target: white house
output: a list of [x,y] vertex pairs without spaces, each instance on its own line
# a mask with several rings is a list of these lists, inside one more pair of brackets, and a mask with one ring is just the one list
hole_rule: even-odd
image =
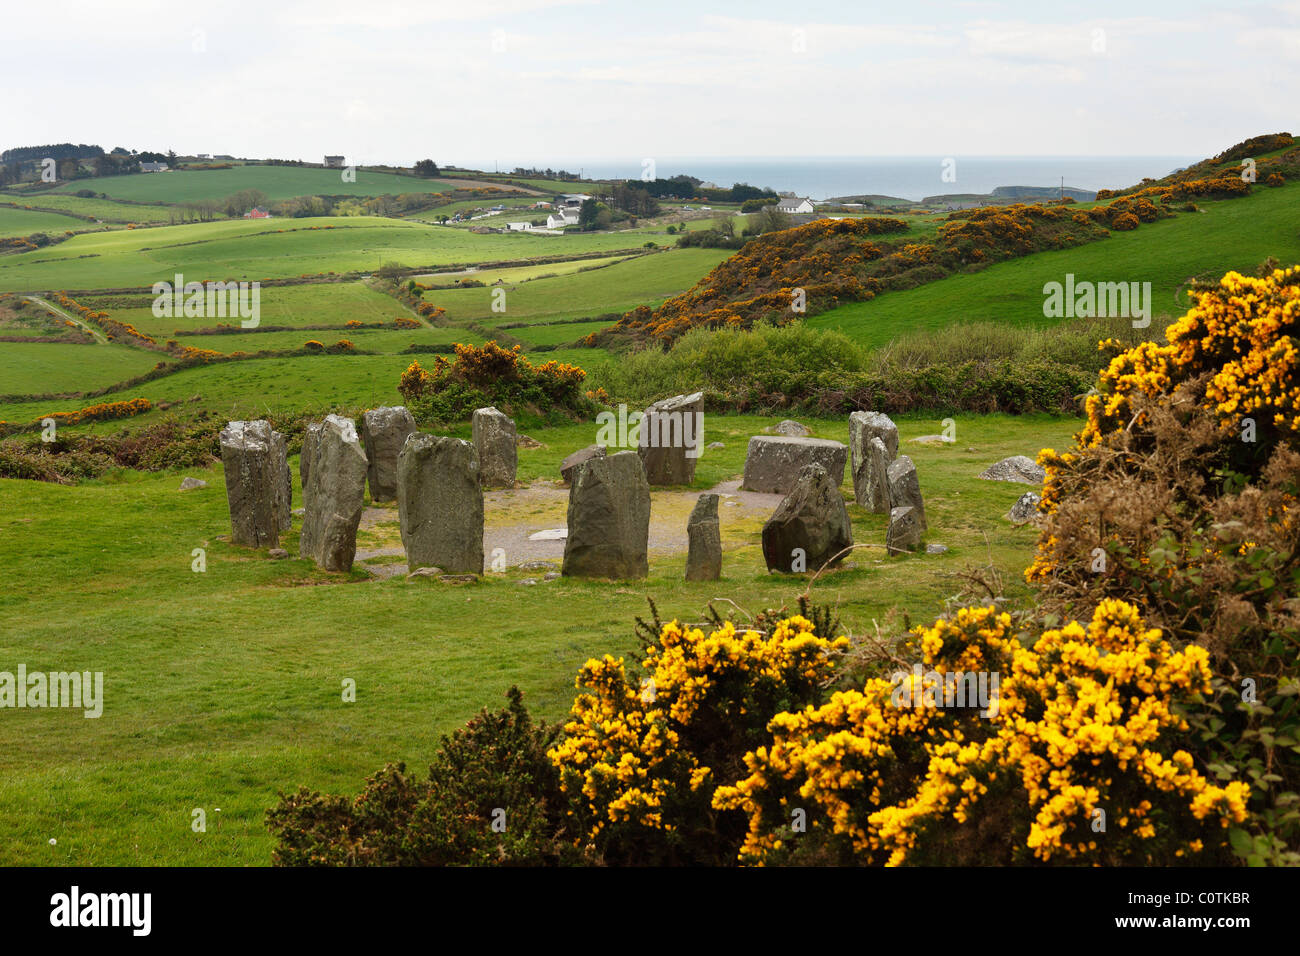
[[815,212],[814,206],[810,199],[806,198],[791,197],[779,199],[774,208],[779,212],[787,214],[810,214]]
[[577,225],[579,221],[579,215],[576,209],[565,208],[552,213],[547,217],[547,229],[562,229],[568,225]]
[[530,231],[533,227],[531,223],[532,222],[525,221],[521,222],[510,222],[506,223],[506,226],[509,231]]
[[141,172],[160,172],[168,170],[168,164],[160,162],[154,162],[142,161],[140,165]]

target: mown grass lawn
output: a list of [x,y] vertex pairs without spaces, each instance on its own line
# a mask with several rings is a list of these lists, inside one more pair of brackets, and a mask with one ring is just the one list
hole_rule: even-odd
[[[66,710],[0,710],[0,862],[7,864],[267,864],[272,846],[261,821],[277,792],[300,784],[349,794],[387,760],[403,760],[418,773],[439,739],[484,706],[499,707],[510,684],[519,684],[536,714],[555,721],[566,713],[577,668],[589,656],[633,651],[632,621],[653,597],[664,616],[698,620],[708,600],[726,597],[747,609],[793,604],[805,581],[765,573],[755,525],[723,529],[731,544],[719,583],[683,583],[684,556],[652,557],[648,580],[617,583],[560,581],[524,588],[518,571],[461,586],[326,574],[297,559],[279,561],[220,541],[229,530],[221,469],[196,472],[210,487],[181,494],[178,474],[123,474],[113,481],[71,487],[0,480],[0,561],[8,570],[0,617],[0,671],[102,670],[106,702],[99,720]],[[959,416],[955,446],[902,445],[917,463],[931,528],[927,538],[950,546],[948,554],[886,558],[880,548],[855,551],[852,568],[823,576],[814,590],[819,600],[835,603],[849,632],[897,631],[904,611],[916,622],[933,617],[960,587],[957,570],[991,562],[1005,571],[1012,597],[1026,598],[1017,573],[1027,562],[1035,533],[1000,518],[1026,487],[975,480],[982,467],[1007,455],[1064,445],[1078,421],[1040,416]],[[700,459],[696,488],[739,474],[747,438],[777,419],[709,416],[705,435],[727,446]],[[561,456],[594,440],[594,425],[532,432],[547,448],[521,450],[521,478],[554,477]],[[850,505],[856,541],[883,544],[885,518]],[[938,421],[899,417],[903,439],[938,431]],[[846,421],[808,421],[820,437],[846,439]],[[195,807],[207,811],[207,834],[189,828]],[[191,571],[194,548],[206,549],[206,572]],[[343,680],[356,681],[357,702],[342,702]],[[296,529],[283,543],[296,554]]]

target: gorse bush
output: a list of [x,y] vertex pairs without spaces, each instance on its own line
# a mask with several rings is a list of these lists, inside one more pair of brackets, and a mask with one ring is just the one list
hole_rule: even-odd
[[[1134,864],[1222,861],[1229,823],[1244,820],[1246,786],[1236,781],[1220,788],[1196,769],[1189,750],[1189,726],[1178,710],[1210,687],[1206,651],[1195,646],[1176,652],[1157,630],[1146,630],[1136,609],[1120,601],[1099,606],[1090,623],[1045,630],[1035,641],[1018,634],[1011,615],[990,607],[968,608],[915,632],[927,673],[868,680],[862,690],[839,691],[825,706],[779,714],[770,722],[775,741],[746,755],[747,777],[714,793],[715,809],[744,811],[750,821],[741,860],[754,863],[824,862],[886,864],[1004,865],[1017,863]],[[1001,682],[984,701],[959,700],[930,675],[1001,674]],[[803,810],[806,833],[791,827],[796,810]]]
[[818,636],[807,618],[796,616],[775,623],[769,633],[739,628],[727,621],[709,632],[673,621],[662,626],[637,671],[630,674],[623,659],[589,660],[576,678],[580,689],[562,738],[549,752],[571,803],[570,815],[582,844],[604,862],[628,864],[721,864],[733,861],[745,829],[740,814],[714,812],[712,804],[715,787],[734,778],[744,754],[770,739],[768,724],[779,712],[818,705],[838,659],[850,641]]
[[1144,343],[1114,357],[1086,404],[1087,420],[1070,452],[1043,451],[1038,460],[1047,468],[1042,534],[1026,578],[1040,590],[1039,604],[1054,613],[1074,613],[1112,597],[1141,601],[1146,619],[1179,642],[1207,648],[1216,671],[1212,701],[1195,718],[1204,739],[1199,756],[1220,779],[1249,781],[1252,789],[1251,824],[1237,833],[1234,846],[1254,861],[1300,862],[1300,690],[1296,667],[1300,627],[1300,268],[1253,278],[1230,272],[1217,284],[1194,291],[1195,306],[1166,330],[1166,343]]
[[520,352],[520,346],[505,350],[493,340],[481,346],[457,344],[453,345],[454,359],[438,355],[429,371],[414,360],[401,376],[398,388],[417,419],[445,422],[468,419],[475,409],[491,405],[516,416],[524,414],[549,418],[563,418],[596,413],[594,403],[584,395],[582,386],[587,373],[579,367],[552,361],[535,367]]

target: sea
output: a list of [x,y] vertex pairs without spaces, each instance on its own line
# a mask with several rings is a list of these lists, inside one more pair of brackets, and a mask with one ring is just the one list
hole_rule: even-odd
[[[647,168],[660,179],[686,174],[723,187],[742,182],[817,200],[857,195],[880,195],[912,200],[951,194],[986,194],[1001,186],[1062,186],[1092,191],[1133,186],[1146,177],[1159,178],[1204,158],[1191,156],[1104,156],[964,157],[917,156],[911,157],[736,158],[732,159],[713,157],[656,158],[649,168],[644,160],[553,163],[542,164],[578,172],[590,180],[639,179]],[[514,167],[501,163],[502,172]]]

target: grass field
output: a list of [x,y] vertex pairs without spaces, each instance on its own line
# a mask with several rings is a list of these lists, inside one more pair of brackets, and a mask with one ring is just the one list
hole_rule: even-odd
[[1108,238],[1072,249],[1046,252],[993,265],[977,273],[956,275],[906,291],[884,293],[872,301],[848,304],[806,320],[811,327],[838,329],[867,347],[881,347],[902,333],[942,327],[956,321],[991,321],[1036,328],[1057,321],[1043,317],[1044,283],[1063,282],[1069,272],[1079,281],[1110,282],[1151,282],[1154,318],[1182,315],[1190,303],[1175,294],[1190,277],[1216,278],[1229,269],[1249,272],[1270,255],[1285,263],[1300,263],[1300,229],[1297,217],[1300,185],[1291,184],[1281,188],[1258,188],[1253,195],[1241,199],[1198,202],[1201,213],[1180,213],[1174,218],[1146,224],[1131,232],[1113,232]]
[[450,191],[460,185],[489,185],[449,179],[426,179],[357,169],[354,183],[343,181],[342,170],[280,166],[241,165],[226,169],[195,171],[172,170],[168,172],[96,178],[90,187],[82,180],[59,187],[59,191],[72,192],[82,188],[92,188],[113,198],[140,201],[163,201],[175,203],[204,199],[221,199],[241,190],[256,189],[265,193],[270,201],[309,195],[369,197],[390,194]]
[[[28,291],[58,289],[146,288],[179,272],[189,280],[226,279],[259,280],[329,272],[370,271],[392,261],[410,267],[482,262],[622,250],[643,246],[646,240],[636,234],[596,233],[568,236],[532,236],[524,234],[483,234],[392,219],[369,217],[329,217],[312,219],[232,221],[99,233],[74,237],[56,247],[0,258],[0,291]],[[659,244],[672,245],[668,237],[660,237]]]
[[[0,201],[11,201],[44,209],[65,210],[79,215],[92,216],[105,222],[120,223],[167,223],[176,213],[175,209],[165,206],[126,203],[95,197],[83,197],[46,191],[22,197],[0,194]],[[90,225],[82,222],[83,228]]]
[[73,217],[46,212],[21,209],[0,205],[0,238],[28,235],[41,232],[58,235],[65,232],[89,228],[91,224]]
[[477,321],[489,326],[524,321],[533,322],[622,312],[641,304],[656,305],[664,299],[690,288],[730,253],[724,250],[702,249],[681,249],[650,256],[643,256],[603,268],[550,278],[539,278],[505,288],[504,312],[493,312],[494,292],[497,287],[428,291],[423,298],[447,310],[447,318],[456,321]]
[[[179,474],[126,475],[121,482],[70,486],[0,480],[0,562],[9,569],[0,617],[0,657],[9,669],[103,671],[104,715],[92,721],[71,710],[12,710],[0,726],[0,860],[7,864],[267,864],[271,845],[261,820],[278,792],[301,784],[349,793],[387,760],[404,760],[418,771],[438,740],[484,706],[499,706],[509,685],[518,683],[535,713],[554,722],[568,709],[574,673],[588,656],[633,651],[632,620],[653,596],[663,614],[698,619],[707,600],[724,595],[750,610],[792,602],[805,582],[767,575],[757,548],[758,523],[722,526],[729,544],[722,582],[684,584],[682,555],[652,557],[649,579],[615,585],[561,580],[522,591],[517,570],[469,587],[324,574],[298,560],[278,561],[221,542],[229,530],[221,470],[192,472],[210,483],[204,490],[178,493]],[[927,620],[960,588],[955,571],[991,561],[1006,572],[1012,597],[1026,594],[1015,573],[1027,562],[1034,532],[1001,519],[1024,486],[970,480],[990,461],[1063,443],[1077,424],[1072,419],[959,417],[956,446],[904,446],[917,462],[932,530],[927,537],[952,548],[946,555],[887,559],[876,549],[855,552],[855,568],[822,577],[815,594],[837,606],[851,632],[898,628],[898,610]],[[746,438],[775,419],[709,418],[707,438],[727,445],[701,459],[695,487],[703,488],[740,472]],[[535,433],[546,448],[520,450],[520,477],[553,477],[561,456],[593,440],[591,425]],[[850,506],[857,541],[883,543],[884,518]],[[902,417],[903,439],[937,430],[938,422]],[[810,422],[818,436],[846,439],[844,421]],[[207,811],[208,833],[190,831],[192,809]],[[341,681],[356,680],[357,703],[341,703]],[[190,571],[195,547],[206,550],[206,572]],[[352,359],[319,359],[320,368],[337,371]],[[283,542],[296,555],[296,531]]]
[[[101,345],[83,345],[56,343],[20,343],[2,342],[0,346],[0,394],[43,394],[97,389],[145,372],[165,357],[160,354],[115,344]],[[1,406],[0,418],[14,421],[25,420],[7,411],[13,406]]]

